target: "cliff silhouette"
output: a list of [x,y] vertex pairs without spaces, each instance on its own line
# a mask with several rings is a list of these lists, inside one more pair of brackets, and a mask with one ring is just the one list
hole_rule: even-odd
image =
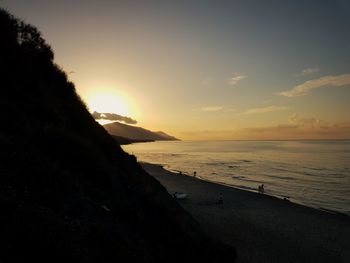
[[54,63],[54,53],[36,28],[15,18],[5,10],[0,9],[0,107],[2,115],[0,134],[0,262],[186,262],[193,260],[197,262],[232,262],[235,256],[234,250],[205,236],[200,227],[169,195],[164,187],[144,171],[136,161],[135,157],[124,153],[115,140],[92,117],[75,91],[74,85],[60,67]]
[[160,131],[156,132],[151,131],[141,127],[133,126],[125,124],[118,122],[108,123],[102,126],[107,130],[109,134],[126,138],[133,140],[140,141],[159,141],[168,140],[173,141],[178,139],[165,133]]

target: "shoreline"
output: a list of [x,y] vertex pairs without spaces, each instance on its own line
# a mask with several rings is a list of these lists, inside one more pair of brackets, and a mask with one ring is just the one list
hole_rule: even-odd
[[[191,214],[200,224],[205,232],[214,238],[236,247],[238,254],[238,262],[344,262],[350,262],[350,218],[347,214],[329,212],[282,199],[277,197],[246,190],[232,186],[213,182],[187,175],[180,175],[164,169],[161,165],[145,163],[140,163],[145,170],[162,184],[171,195],[176,191],[188,194],[188,199],[178,200],[181,206]],[[220,192],[224,198],[223,206],[217,204]]]
[[[264,193],[263,195],[292,203],[298,205],[308,208],[327,213],[339,216],[348,218],[350,221],[350,215],[343,212],[317,206],[312,206],[297,200],[290,196],[274,195],[272,195],[268,193]],[[239,186],[225,183],[223,182],[217,182],[208,180],[201,177],[200,176],[194,177],[191,175],[182,172],[182,176],[186,176],[187,177],[192,178],[210,183],[224,186],[232,188],[238,190],[240,190],[253,193],[260,195],[257,190],[250,187]],[[180,171],[168,169],[163,166],[165,165],[160,164],[144,162],[139,162],[142,166],[146,165],[146,166],[150,165],[153,166],[158,166],[168,172],[175,174],[179,173]],[[286,198],[286,200],[283,199]]]

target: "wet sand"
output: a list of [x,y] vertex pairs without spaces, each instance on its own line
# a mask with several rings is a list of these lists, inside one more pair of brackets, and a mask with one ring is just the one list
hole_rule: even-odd
[[[175,174],[164,169],[158,165],[143,163],[143,168],[163,185],[171,195],[175,192],[182,192],[189,195],[186,199],[177,201],[201,224],[204,231],[210,236],[233,246],[237,249],[238,257],[238,262],[274,263],[293,262],[299,263],[306,262],[310,263],[315,262],[350,262],[350,216],[334,214],[307,207],[274,197],[260,194],[202,180],[190,176]],[[217,204],[221,192],[223,196],[223,205]]]

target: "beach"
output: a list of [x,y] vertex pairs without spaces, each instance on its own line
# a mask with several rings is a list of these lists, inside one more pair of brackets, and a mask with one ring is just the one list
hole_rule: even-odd
[[[172,196],[176,192],[186,193],[188,198],[178,201],[184,209],[188,211],[199,223],[207,235],[235,247],[238,255],[238,262],[299,262],[350,262],[350,216],[326,212],[267,195],[243,190],[229,186],[206,181],[192,176],[177,174],[164,169],[159,165],[142,163],[143,168],[163,185]],[[223,197],[223,204],[217,204],[221,193]]]

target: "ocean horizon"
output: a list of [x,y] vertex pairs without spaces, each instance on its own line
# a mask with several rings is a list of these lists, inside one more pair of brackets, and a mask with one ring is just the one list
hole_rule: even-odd
[[256,140],[224,140],[219,141],[160,141],[127,145],[121,146],[125,151],[136,156],[138,161],[159,164],[170,171],[183,173],[192,176],[195,171],[198,178],[205,180],[228,185],[250,191],[257,191],[259,185],[264,184],[266,194],[282,198],[286,198],[294,202],[318,209],[337,212],[350,215],[350,140]]

